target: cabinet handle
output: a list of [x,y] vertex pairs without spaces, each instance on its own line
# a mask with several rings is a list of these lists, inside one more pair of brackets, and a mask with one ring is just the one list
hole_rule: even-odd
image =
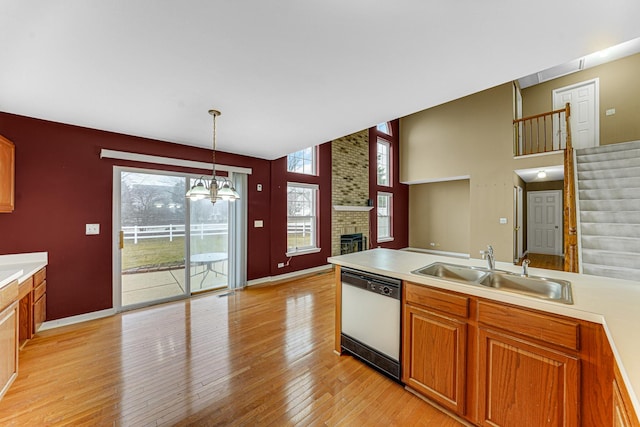
[[121,230],[119,233],[119,248],[122,249],[124,248],[124,232]]

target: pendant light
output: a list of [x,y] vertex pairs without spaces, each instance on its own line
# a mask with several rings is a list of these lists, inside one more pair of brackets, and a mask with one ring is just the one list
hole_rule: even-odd
[[206,180],[201,176],[185,195],[193,201],[208,199],[213,205],[218,200],[234,201],[240,198],[239,194],[235,189],[227,178],[223,178],[223,183],[219,186],[215,177],[216,157],[215,159],[216,152],[217,132],[216,121],[217,117],[221,115],[220,111],[212,109],[208,112],[213,118],[212,171],[212,176],[210,180]]

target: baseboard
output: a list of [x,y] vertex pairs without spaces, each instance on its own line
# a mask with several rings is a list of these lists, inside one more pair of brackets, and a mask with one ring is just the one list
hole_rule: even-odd
[[112,308],[99,311],[73,316],[68,317],[44,322],[39,329],[39,331],[42,331],[75,324],[111,316],[116,314],[116,310]]
[[424,253],[428,253],[428,254],[445,256],[458,258],[469,259],[470,255],[466,253],[462,253],[443,251],[418,248],[408,247],[400,250],[406,251]]
[[274,276],[270,276],[262,278],[249,280],[247,283],[247,286],[253,286],[269,284],[274,284],[278,282],[286,281],[294,279],[299,277],[318,273],[330,270],[334,267],[332,264],[325,265],[283,274]]

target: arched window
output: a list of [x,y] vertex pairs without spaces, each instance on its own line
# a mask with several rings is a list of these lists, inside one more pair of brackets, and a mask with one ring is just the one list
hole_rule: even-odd
[[385,122],[378,124],[376,128],[378,131],[384,133],[388,135],[392,135],[391,130],[391,128],[388,122]]

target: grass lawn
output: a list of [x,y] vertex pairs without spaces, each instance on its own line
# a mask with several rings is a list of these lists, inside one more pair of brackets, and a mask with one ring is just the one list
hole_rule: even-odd
[[[139,240],[136,245],[131,241],[125,241],[124,247],[122,251],[122,270],[125,271],[131,269],[143,268],[164,267],[176,265],[183,265],[185,256],[185,237],[176,237],[170,242],[168,238],[148,239]],[[191,254],[210,252],[226,252],[228,246],[226,234],[220,235],[206,236],[202,239],[199,237],[192,238]]]

